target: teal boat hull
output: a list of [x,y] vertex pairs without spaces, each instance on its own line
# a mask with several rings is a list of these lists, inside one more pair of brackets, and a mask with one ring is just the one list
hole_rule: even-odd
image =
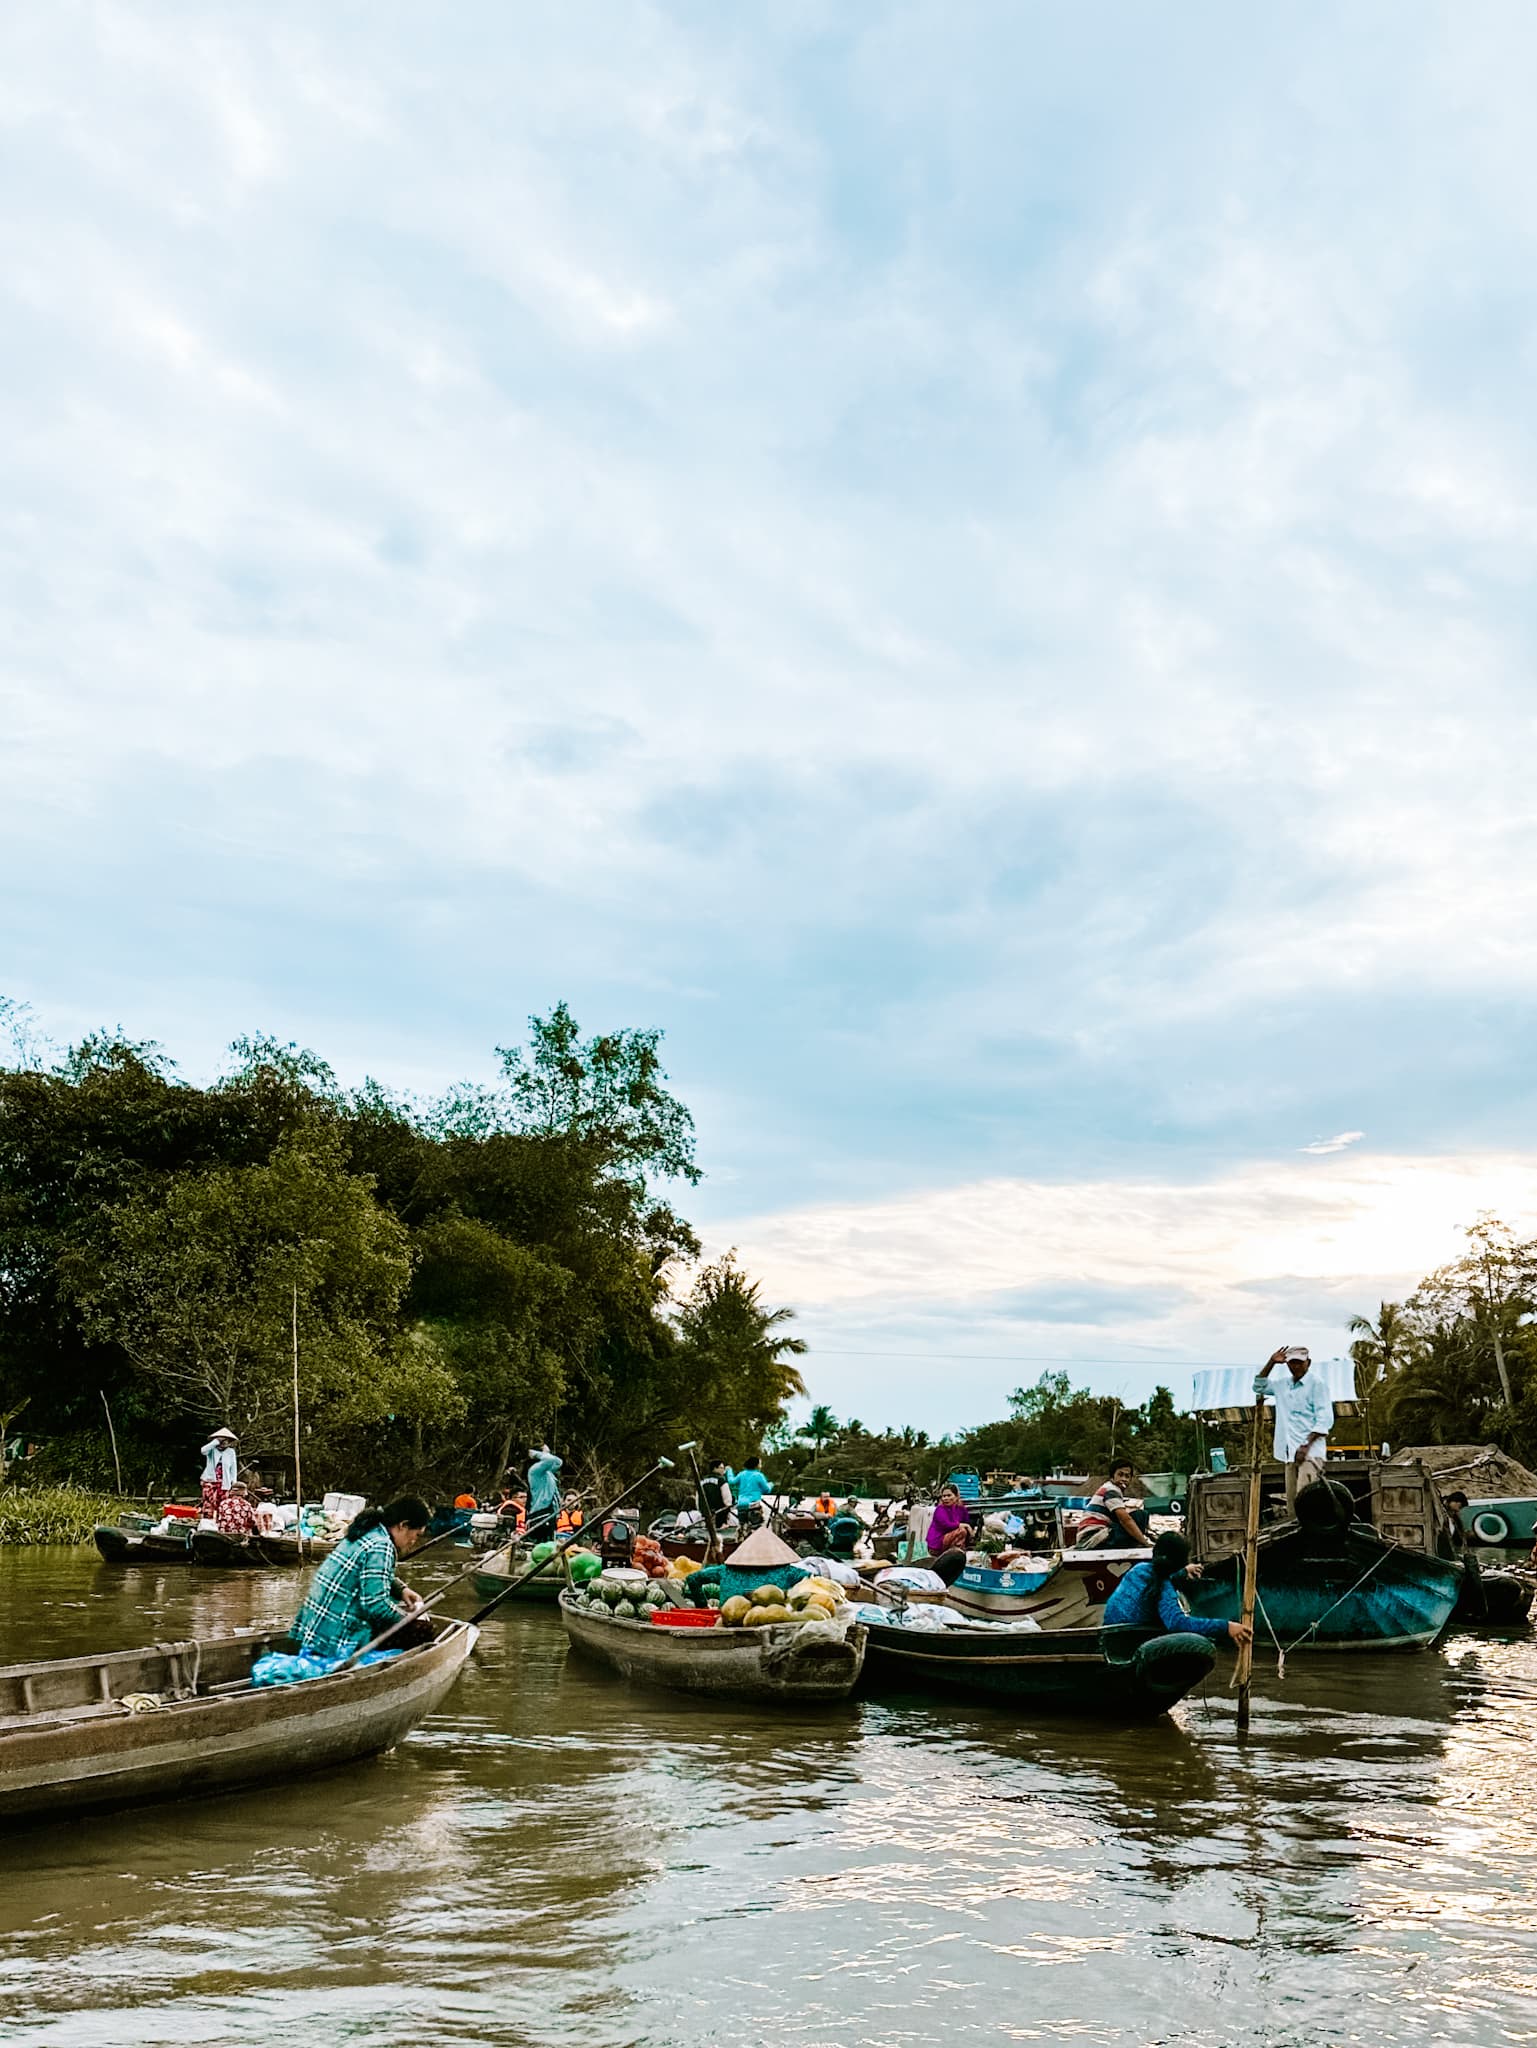
[[[1364,1651],[1427,1646],[1444,1630],[1456,1606],[1463,1579],[1461,1564],[1352,1532],[1350,1538],[1330,1554],[1318,1554],[1300,1536],[1262,1545],[1259,1556],[1256,1649]],[[1208,1568],[1204,1577],[1185,1585],[1191,1612],[1231,1622],[1241,1616],[1242,1562],[1236,1555]]]

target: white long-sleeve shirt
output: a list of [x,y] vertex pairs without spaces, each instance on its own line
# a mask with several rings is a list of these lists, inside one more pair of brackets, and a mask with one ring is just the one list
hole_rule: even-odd
[[227,1490],[234,1483],[238,1467],[237,1448],[220,1439],[212,1439],[201,1447],[205,1462],[202,1478],[204,1482],[217,1481]]
[[1310,1371],[1297,1381],[1284,1363],[1268,1375],[1257,1375],[1253,1386],[1257,1398],[1270,1400],[1275,1405],[1274,1456],[1281,1462],[1289,1462],[1315,1432],[1323,1439],[1314,1445],[1312,1454],[1322,1461],[1335,1414],[1333,1401],[1322,1378]]

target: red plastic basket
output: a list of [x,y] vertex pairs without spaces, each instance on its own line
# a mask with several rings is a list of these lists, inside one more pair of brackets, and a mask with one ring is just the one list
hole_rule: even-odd
[[659,1608],[651,1610],[650,1619],[653,1625],[679,1627],[709,1627],[717,1624],[719,1617],[716,1610],[706,1608],[698,1609]]
[[195,1520],[200,1519],[201,1511],[198,1507],[174,1504],[165,1504],[163,1511],[165,1517],[171,1519],[188,1519]]

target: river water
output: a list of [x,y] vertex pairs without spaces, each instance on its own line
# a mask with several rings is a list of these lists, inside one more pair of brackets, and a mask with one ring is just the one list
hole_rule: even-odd
[[[568,1655],[552,1610],[503,1607],[441,1713],[386,1759],[282,1787],[0,1835],[0,2041],[44,2048],[410,2048],[469,2043],[541,2048],[908,2048],[939,2042],[1273,2048],[1537,2042],[1537,1643],[1463,1635],[1419,1655],[1304,1660],[1259,1669],[1251,1737],[1237,1741],[1225,1661],[1209,1690],[1159,1726],[1129,1730],[1021,1721],[999,1706],[884,1700],[792,1714],[725,1709],[634,1688]],[[293,1575],[113,1571],[85,1551],[0,1551],[0,1662],[205,1633],[291,1611]]]

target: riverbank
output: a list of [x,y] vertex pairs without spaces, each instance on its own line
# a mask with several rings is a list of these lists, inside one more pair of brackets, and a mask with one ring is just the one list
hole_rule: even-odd
[[0,1546],[87,1544],[96,1522],[116,1520],[127,1509],[142,1511],[142,1503],[129,1502],[66,1483],[49,1487],[25,1488],[12,1485],[0,1489]]

